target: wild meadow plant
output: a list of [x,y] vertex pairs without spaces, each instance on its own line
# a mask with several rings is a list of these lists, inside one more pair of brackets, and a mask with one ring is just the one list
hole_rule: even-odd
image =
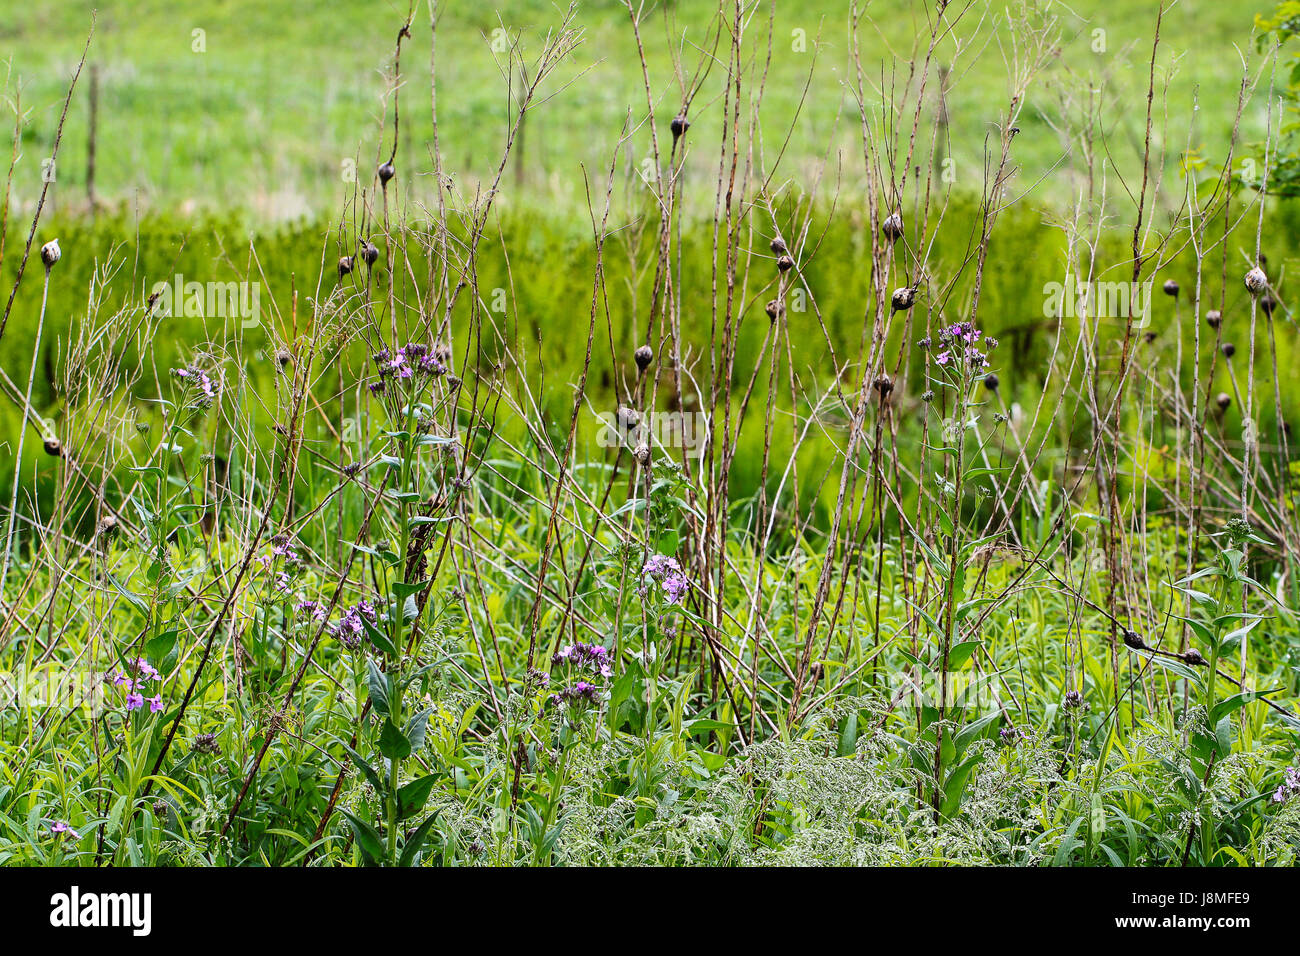
[[[1243,113],[1282,55],[1275,41],[1244,57],[1230,148],[1217,168],[1177,144],[1196,142],[1205,116],[1159,105],[1163,6],[1154,16],[1147,106],[1132,144],[1108,125],[1110,60],[1098,72],[1059,69],[1061,44],[1083,24],[1059,3],[931,4],[911,51],[877,51],[868,7],[848,10],[840,115],[860,133],[861,153],[792,169],[761,123],[767,61],[784,41],[770,7],[726,0],[703,37],[682,38],[665,18],[673,74],[652,75],[646,50],[662,25],[632,2],[623,9],[643,90],[609,140],[608,166],[578,171],[587,202],[591,275],[549,274],[554,314],[521,310],[512,246],[551,239],[506,228],[514,150],[585,77],[572,58],[586,39],[570,7],[542,38],[512,34],[496,55],[510,95],[501,156],[485,182],[462,181],[440,140],[437,70],[430,94],[431,141],[412,144],[403,56],[425,31],[433,65],[456,53],[438,46],[438,4],[398,22],[372,176],[349,186],[309,261],[272,265],[267,242],[253,239],[237,267],[241,283],[288,275],[259,316],[219,315],[177,353],[161,340],[177,325],[118,250],[101,263],[55,354],[41,313],[12,316],[35,330],[28,382],[0,381],[15,416],[0,619],[0,863],[89,865],[765,865],[769,864],[1292,865],[1300,848],[1296,699],[1300,691],[1300,542],[1282,375],[1295,343],[1284,277],[1260,248],[1280,123],[1270,94],[1258,182],[1234,174]],[[1035,188],[1019,176],[1017,145],[1026,135],[1057,136],[1074,203],[1042,211],[1064,250],[1052,287],[1022,289],[1030,263],[1001,263],[997,245]],[[1002,51],[1008,96],[989,111],[984,168],[949,174],[947,103],[966,62]],[[847,258],[868,291],[852,316],[826,309],[817,264]],[[84,250],[62,236],[43,261],[47,289]],[[1060,305],[1059,289],[1093,288],[1118,269],[1124,293]],[[992,315],[991,287],[1016,290],[1023,315]],[[836,168],[852,161],[868,183],[862,194],[839,191]],[[699,424],[691,439],[651,423],[662,412]],[[701,183],[687,157],[708,152],[713,173]],[[53,402],[32,387],[48,355]],[[434,183],[436,202],[416,197],[416,178]],[[39,205],[22,254],[38,249]]]

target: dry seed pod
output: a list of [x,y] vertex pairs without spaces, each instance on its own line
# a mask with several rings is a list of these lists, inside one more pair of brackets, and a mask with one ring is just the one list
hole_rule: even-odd
[[791,270],[794,266],[794,260],[787,254],[779,257],[777,261],[777,265],[779,272],[783,274]]
[[1268,279],[1262,268],[1257,266],[1249,271],[1244,278],[1244,283],[1247,289],[1252,295],[1256,296],[1260,295],[1266,291],[1268,287]]
[[891,298],[891,302],[892,310],[896,312],[911,308],[914,302],[915,296],[915,291],[909,287],[902,287],[894,291]]
[[892,381],[887,375],[880,375],[873,383],[875,389],[880,392],[882,400],[888,396],[892,391],[894,386]]
[[641,467],[645,468],[649,467],[651,455],[649,446],[645,443],[641,443],[636,446],[633,453],[636,460]]
[[1232,358],[1235,354],[1235,346],[1230,342],[1225,342],[1221,347],[1221,351],[1226,358]]
[[387,183],[395,176],[395,167],[391,161],[386,161],[378,167],[377,173],[382,187],[386,188]]
[[670,127],[674,139],[680,138],[689,128],[691,124],[684,114],[679,114],[671,120]]
[[640,423],[640,415],[638,411],[632,408],[625,406],[619,406],[617,413],[617,418],[620,425],[625,431],[629,431],[637,427]]
[[361,256],[367,266],[372,266],[377,260],[379,256],[379,250],[371,241],[365,240],[362,245]]
[[338,276],[340,279],[352,272],[354,260],[352,256],[342,256],[338,261],[337,268]]
[[1000,382],[999,378],[996,373],[991,372],[985,376],[983,383],[986,389],[992,392],[996,392],[999,388]]
[[1206,321],[1210,328],[1217,329],[1221,326],[1222,318],[1220,310],[1210,310],[1206,315]]
[[638,368],[643,374],[653,360],[653,350],[647,345],[643,345],[635,350],[634,359]]
[[96,525],[96,535],[103,537],[111,537],[118,531],[119,527],[118,521],[115,516],[109,514],[103,516]]
[[292,353],[286,349],[278,349],[275,354],[275,359],[278,366],[282,369],[287,369],[292,362]]
[[1216,403],[1221,411],[1226,411],[1231,403],[1231,397],[1225,392],[1220,392],[1216,398]]
[[770,245],[771,251],[775,254],[784,256],[788,251],[785,241],[780,235],[778,235],[770,241]]
[[63,453],[61,443],[56,437],[48,437],[44,439],[43,445],[45,453],[52,457],[62,457]]
[[1147,344],[1151,344],[1155,341],[1157,337],[1157,333],[1153,331],[1149,331],[1144,334],[1144,340]]
[[1168,279],[1163,286],[1163,290],[1166,295],[1176,298],[1178,296],[1180,288],[1179,283],[1173,279]]
[[1182,656],[1183,661],[1188,664],[1200,666],[1206,663],[1205,659],[1201,653],[1195,648],[1189,648]]
[[1271,317],[1276,308],[1277,303],[1271,294],[1266,294],[1259,299],[1259,307],[1267,317]]
[[782,314],[784,310],[779,300],[773,299],[766,303],[765,310],[769,318],[774,321]]
[[57,238],[46,243],[41,247],[40,252],[41,259],[47,270],[57,263],[61,257],[61,252]]
[[900,213],[894,212],[887,217],[882,224],[882,234],[888,239],[893,242],[902,237],[904,232],[904,224]]

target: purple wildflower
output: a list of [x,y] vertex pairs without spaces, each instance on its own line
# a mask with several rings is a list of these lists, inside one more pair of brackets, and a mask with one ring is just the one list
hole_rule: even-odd
[[51,825],[50,832],[55,835],[60,835],[67,834],[74,838],[79,839],[81,835],[65,821],[60,820]]
[[203,370],[193,366],[173,370],[173,374],[192,386],[206,400],[213,400],[216,396],[216,388],[210,376]]
[[346,647],[354,650],[360,646],[362,636],[365,631],[363,619],[373,624],[378,619],[373,605],[367,601],[361,601],[348,610],[335,626],[334,631],[336,637]]
[[143,658],[137,658],[133,666],[142,679],[149,680],[156,680],[161,679],[160,673],[150,664]]
[[689,587],[689,582],[675,559],[667,555],[655,554],[646,561],[642,570],[642,583],[639,589],[640,595],[645,596],[652,581],[659,581],[668,604],[676,605],[681,603]]
[[145,701],[143,695],[137,692],[132,692],[127,695],[126,702],[126,710],[133,711],[142,708]]
[[313,600],[301,600],[294,605],[294,612],[303,616],[309,616],[318,623],[326,619],[327,615],[326,609],[317,602]]
[[1287,767],[1284,779],[1273,795],[1272,802],[1276,804],[1284,803],[1300,794],[1300,767]]
[[579,642],[562,648],[552,658],[553,664],[559,666],[565,663],[588,668],[606,679],[612,675],[612,668],[607,648],[600,645]]

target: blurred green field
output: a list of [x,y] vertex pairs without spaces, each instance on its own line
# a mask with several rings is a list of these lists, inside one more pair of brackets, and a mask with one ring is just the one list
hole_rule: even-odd
[[[405,6],[394,1],[308,5],[280,0],[203,0],[182,5],[151,0],[101,2],[89,60],[99,68],[99,135],[95,187],[101,202],[166,213],[237,212],[255,225],[332,214],[354,188],[344,177],[352,160],[368,175],[378,154],[385,78]],[[628,13],[617,0],[581,0],[575,18],[587,37],[564,76],[579,76],[530,121],[505,182],[504,202],[580,211],[585,204],[581,171],[606,168],[626,115],[644,113],[645,100]],[[1063,38],[1059,56],[1031,94],[1015,152],[1024,184],[1043,179],[1046,195],[1065,202],[1077,184],[1055,170],[1069,144],[1045,122],[1059,107],[1059,81],[1108,75],[1113,93],[1105,115],[1116,148],[1111,163],[1132,170],[1139,151],[1155,3],[1085,1],[1055,8]],[[847,0],[779,4],[763,113],[766,150],[773,155],[792,122],[795,126],[781,172],[803,186],[829,146],[845,149],[840,174],[847,189],[862,181],[861,139],[848,90]],[[491,46],[497,29],[519,37],[531,57],[563,16],[561,6],[539,0],[479,4],[452,1],[438,14],[439,129],[446,165],[467,190],[494,171],[504,141],[509,105],[506,79]],[[1170,124],[1154,131],[1171,174],[1187,141],[1179,116],[1190,116],[1194,94],[1201,104],[1194,145],[1215,156],[1230,133],[1241,70],[1238,48],[1248,48],[1253,16],[1273,8],[1262,0],[1183,0],[1165,13],[1157,86],[1167,86]],[[50,155],[64,89],[84,43],[92,2],[57,0],[38,4],[0,1],[0,53],[28,118],[13,192],[21,209],[39,190],[42,159]],[[975,0],[957,28],[969,34],[982,22],[978,43],[958,57],[948,106],[957,186],[978,190],[985,137],[1007,103],[1006,45],[989,36],[992,18],[1005,14],[1004,5]],[[684,40],[688,69],[705,42],[715,3],[679,0],[646,7],[642,33],[663,127],[682,101],[671,53]],[[403,133],[410,161],[429,167],[429,9],[421,3],[404,59]],[[879,0],[865,6],[862,57],[876,77],[887,56],[906,56],[926,29],[926,4]],[[51,201],[57,211],[86,208],[87,85],[82,86],[70,111]],[[720,123],[721,64],[710,75],[692,109],[694,131],[688,177],[709,198]],[[1245,140],[1263,137],[1261,106],[1245,117]],[[417,199],[430,193],[428,176],[398,179]],[[643,127],[630,155],[646,155],[649,137]],[[953,62],[951,41],[937,51],[940,62]]]

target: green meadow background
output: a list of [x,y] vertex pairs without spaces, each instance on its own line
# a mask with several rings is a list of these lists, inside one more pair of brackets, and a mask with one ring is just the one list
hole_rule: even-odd
[[[248,266],[251,240],[263,275],[263,327],[241,331],[249,379],[270,389],[275,369],[257,354],[273,347],[273,303],[287,316],[293,287],[309,297],[334,285],[332,225],[370,173],[392,134],[385,75],[405,6],[383,2],[328,4],[229,1],[101,3],[88,59],[98,80],[94,204],[87,185],[91,71],[84,72],[72,104],[38,242],[58,235],[65,254],[54,281],[35,401],[56,419],[60,400],[51,383],[96,269],[113,269],[104,308],[133,307],[161,280],[232,281]],[[614,0],[585,0],[575,10],[586,39],[527,125],[504,179],[481,266],[481,288],[510,288],[508,312],[496,316],[553,425],[567,416],[583,346],[594,256],[583,178],[602,182],[627,117],[644,111],[645,98],[627,11]],[[1016,141],[1017,187],[1027,195],[1003,215],[990,251],[981,307],[982,325],[1006,343],[997,358],[1007,402],[1037,402],[1053,331],[1043,315],[1043,286],[1064,273],[1065,239],[1054,222],[1082,190],[1071,141],[1050,123],[1071,77],[1106,77],[1111,207],[1118,219],[1098,250],[1104,279],[1128,279],[1128,190],[1139,167],[1155,3],[1085,2],[1062,8],[1063,46],[1031,94]],[[778,4],[759,148],[772,156],[785,144],[778,215],[789,215],[823,162],[839,182],[833,215],[825,184],[812,232],[827,231],[817,255],[800,264],[838,350],[853,355],[870,302],[860,133],[850,88],[847,2]],[[1188,146],[1216,164],[1227,147],[1255,14],[1271,11],[1257,0],[1185,0],[1166,12],[1161,30],[1155,139],[1166,196],[1153,215],[1166,226],[1181,195],[1182,155]],[[439,12],[437,46],[439,135],[447,168],[464,196],[484,185],[496,169],[510,117],[510,77],[492,43],[508,35],[534,56],[564,12],[552,3],[449,3]],[[5,290],[11,284],[66,90],[90,24],[85,2],[16,3],[0,1],[0,48],[13,108],[23,115],[3,270]],[[956,274],[976,225],[985,141],[1008,98],[1005,50],[992,41],[959,58],[948,99],[950,155],[957,177],[930,260],[933,275]],[[712,188],[721,123],[716,74],[692,107],[681,252],[685,332],[698,343],[708,335]],[[610,405],[640,335],[634,326],[648,296],[652,234],[607,249],[612,329],[597,337],[592,392]],[[429,9],[421,6],[403,55],[402,142],[395,191],[413,220],[430,197]],[[680,102],[674,51],[690,65],[709,41],[710,2],[668,2],[653,7],[641,25],[662,137]],[[862,60],[877,72],[886,56],[906,56],[927,29],[923,4],[893,0],[864,5]],[[22,282],[0,361],[14,381],[26,381],[41,290],[38,266]],[[811,392],[829,386],[835,371],[811,313],[790,313],[801,382]],[[181,363],[209,338],[226,335],[220,320],[168,319],[153,346],[159,368]],[[653,213],[632,167],[650,148],[644,126],[626,149],[613,222],[632,225]],[[1283,283],[1296,255],[1294,203],[1272,203],[1263,236],[1271,274]],[[753,285],[743,305],[739,375],[747,377],[767,331],[766,290]],[[1236,268],[1253,244],[1253,227],[1230,239],[1225,338],[1249,305]],[[1173,362],[1175,304],[1157,294],[1148,360]],[[738,456],[731,485],[743,496],[759,481],[756,454]],[[1265,134],[1263,95],[1243,117],[1244,151]],[[1161,273],[1191,287],[1190,255]],[[976,2],[964,22],[1001,13],[1003,5]],[[13,435],[18,411],[0,406],[0,435]],[[1294,350],[1288,317],[1279,332],[1285,368]],[[757,224],[753,252],[766,256],[767,231]],[[1221,283],[1215,269],[1204,294],[1217,304]],[[1271,394],[1271,369],[1259,367],[1261,394]],[[12,473],[12,455],[0,455],[0,482]],[[1231,389],[1221,362],[1215,388]],[[40,461],[29,442],[28,471]]]

